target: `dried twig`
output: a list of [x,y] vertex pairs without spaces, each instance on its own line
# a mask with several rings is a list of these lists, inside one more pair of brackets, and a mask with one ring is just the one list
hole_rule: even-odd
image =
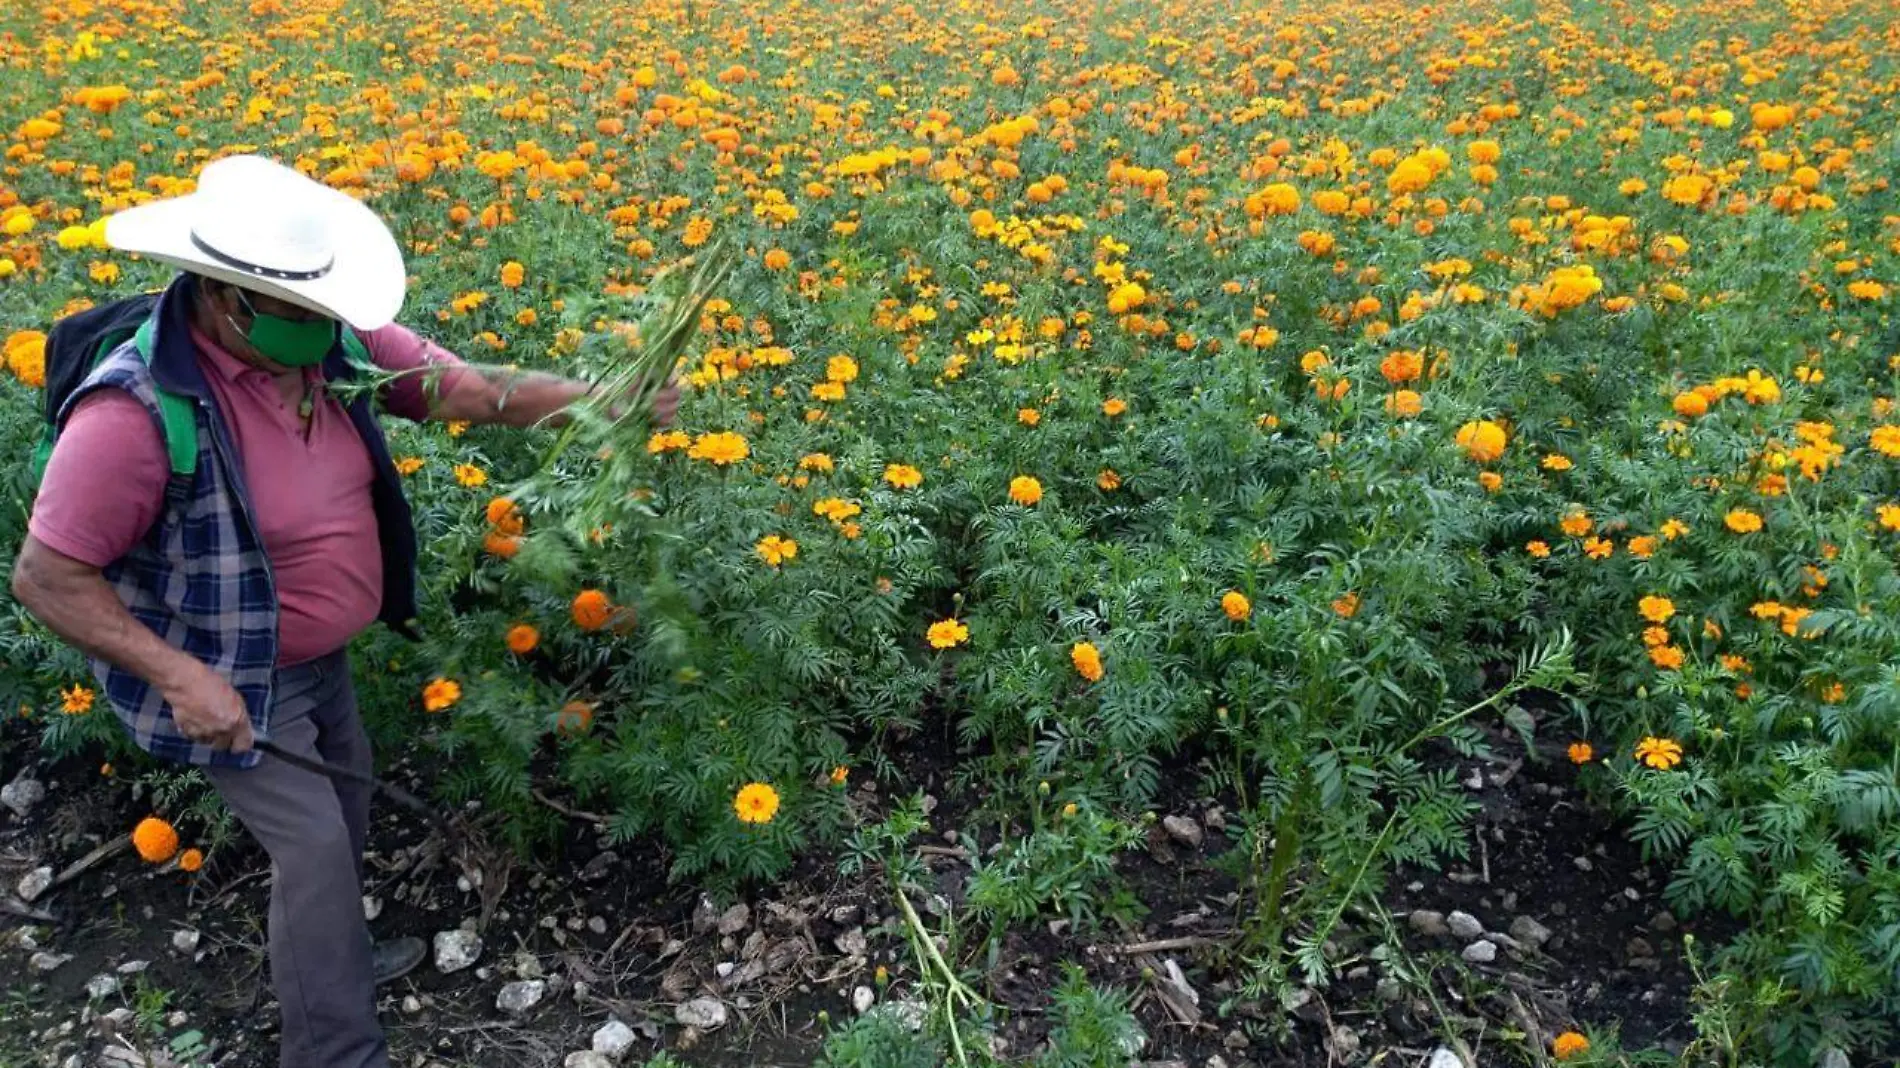
[[131,847],[130,837],[118,836],[108,840],[69,866],[56,876],[48,888],[49,892],[71,881],[108,858],[115,856]]
[[538,789],[534,789],[530,792],[536,800],[551,809],[570,818],[578,819],[604,827],[609,821],[607,816],[574,808],[554,800]]
[[1132,956],[1214,946],[1220,943],[1233,932],[1222,932],[1213,936],[1184,936],[1124,945],[1105,947],[1122,954]]

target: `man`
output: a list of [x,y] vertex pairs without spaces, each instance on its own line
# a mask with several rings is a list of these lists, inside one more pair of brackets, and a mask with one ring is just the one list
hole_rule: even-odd
[[[273,860],[268,953],[282,1017],[283,1068],[385,1068],[388,1050],[376,1016],[374,984],[412,969],[426,952],[418,939],[372,947],[359,900],[370,791],[299,769],[252,749],[259,735],[294,753],[368,772],[372,757],[354,699],[344,647],[376,619],[404,628],[414,616],[415,530],[368,398],[325,387],[372,372],[348,355],[365,351],[386,379],[377,398],[390,413],[407,418],[525,426],[557,423],[589,387],[560,377],[466,364],[393,322],[407,284],[401,251],[389,229],[361,203],[267,160],[241,155],[207,165],[194,194],[134,207],[107,220],[109,245],[182,268],[152,313],[149,358],[127,343],[105,359],[67,401],[12,581],[18,602],[90,658],[114,709],[137,743],[155,755],[198,765]],[[160,394],[187,397],[195,412],[199,446],[195,468],[182,474],[167,448]],[[669,421],[678,396],[670,387],[655,401],[655,419]]]

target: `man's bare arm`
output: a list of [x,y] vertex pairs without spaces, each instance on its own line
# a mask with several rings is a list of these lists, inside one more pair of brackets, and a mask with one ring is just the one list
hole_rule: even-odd
[[[431,403],[431,417],[438,420],[523,427],[538,425],[557,427],[568,422],[567,409],[591,392],[585,383],[552,374],[491,365],[467,364],[444,370],[442,376],[424,386]],[[679,400],[677,388],[670,384],[656,395],[653,402],[655,424],[665,426],[671,421]],[[448,382],[447,390],[438,389],[442,382]]]
[[183,734],[201,743],[242,752],[252,747],[251,724],[243,701],[229,682],[197,659],[168,644],[129,613],[97,568],[62,554],[28,534],[14,569],[11,583],[13,596],[49,629],[74,646],[135,675],[152,685],[172,707],[174,718]]

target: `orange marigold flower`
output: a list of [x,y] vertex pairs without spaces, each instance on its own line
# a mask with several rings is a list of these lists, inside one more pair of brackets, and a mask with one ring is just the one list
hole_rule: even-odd
[[503,287],[511,289],[520,287],[525,279],[525,268],[520,262],[510,261],[502,265],[500,272],[500,282]]
[[1022,506],[1033,506],[1041,500],[1043,495],[1042,485],[1036,478],[1028,476],[1017,476],[1010,481],[1008,493],[1011,501]]
[[1348,592],[1331,602],[1331,608],[1339,617],[1350,619],[1355,615],[1360,606],[1360,599],[1355,592]]
[[1698,418],[1706,414],[1709,408],[1708,398],[1701,393],[1693,391],[1678,393],[1672,400],[1672,408],[1679,417],[1686,419]]
[[1077,672],[1090,682],[1097,682],[1103,677],[1104,671],[1100,655],[1096,646],[1089,642],[1083,641],[1074,644],[1071,649],[1071,660]]
[[567,702],[557,711],[555,724],[556,732],[565,737],[574,737],[586,733],[590,729],[594,716],[594,707],[592,703],[583,700],[575,699]]
[[485,510],[485,517],[488,523],[500,533],[513,536],[521,534],[524,528],[524,520],[516,503],[505,497],[495,497],[489,502]]
[[1594,748],[1589,742],[1580,740],[1570,744],[1567,749],[1568,757],[1573,764],[1582,765],[1589,763],[1594,757]]
[[745,785],[739,790],[734,801],[735,812],[742,822],[753,824],[766,824],[773,820],[780,806],[780,798],[776,790],[768,784],[756,782]]
[[1683,756],[1683,747],[1676,740],[1646,735],[1638,744],[1635,750],[1635,758],[1652,769],[1661,770],[1669,770],[1681,763]]
[[1532,556],[1538,558],[1547,558],[1550,554],[1550,546],[1542,540],[1532,540],[1526,544],[1526,551]]
[[131,836],[133,844],[140,857],[149,863],[159,864],[169,860],[178,852],[179,838],[173,826],[161,818],[153,816],[141,820],[135,827]]
[[1101,408],[1104,415],[1110,417],[1117,417],[1125,413],[1128,408],[1126,401],[1115,397],[1111,397],[1103,401]]
[[596,589],[583,589],[574,598],[571,605],[571,612],[574,623],[583,630],[590,631],[600,630],[611,620],[613,606],[606,594]]
[[1239,591],[1230,590],[1223,595],[1220,602],[1223,613],[1231,620],[1238,622],[1249,618],[1252,608],[1249,599]]
[[1552,1041],[1552,1054],[1558,1061],[1564,1061],[1588,1052],[1591,1042],[1583,1035],[1574,1031],[1567,1031],[1560,1034]]
[[1656,595],[1647,595],[1639,600],[1638,609],[1640,615],[1651,622],[1659,624],[1667,622],[1675,613],[1675,606],[1670,599]]
[[[1098,488],[1106,492],[1111,492],[1119,488],[1122,483],[1121,476],[1112,469],[1105,468],[1098,475],[1096,482]],[[1896,513],[1900,513],[1900,509],[1896,509]]]
[[517,623],[506,632],[505,643],[508,650],[516,655],[525,655],[531,652],[538,646],[539,636],[536,628],[526,623]]
[[425,686],[423,692],[423,704],[426,711],[431,713],[446,710],[461,699],[462,691],[458,682],[438,676]]
[[1597,537],[1592,537],[1585,540],[1583,546],[1586,556],[1592,559],[1605,559],[1612,555],[1614,550],[1614,543],[1608,539]]
[[726,466],[745,459],[749,456],[749,445],[743,436],[730,432],[716,432],[699,435],[688,450],[688,458],[707,461],[719,466]]
[[1736,508],[1727,512],[1724,518],[1724,522],[1728,529],[1739,534],[1746,534],[1761,531],[1764,522],[1760,515],[1748,509]]
[[178,857],[178,866],[180,870],[189,873],[194,873],[201,869],[204,861],[204,856],[201,850],[194,847],[183,851]]

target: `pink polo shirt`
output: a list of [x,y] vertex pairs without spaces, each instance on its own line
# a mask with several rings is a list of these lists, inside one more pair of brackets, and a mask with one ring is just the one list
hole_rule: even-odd
[[[279,664],[294,665],[332,653],[374,622],[381,608],[382,564],[371,490],[374,474],[368,451],[336,398],[312,387],[312,416],[306,425],[272,374],[243,363],[194,329],[200,362],[239,457],[255,520],[272,568],[279,601]],[[28,524],[31,534],[57,552],[100,568],[120,558],[145,536],[161,512],[170,466],[163,439],[146,410],[128,393],[108,389],[89,396],[75,409],[56,442]],[[462,361],[400,325],[362,334],[375,364],[393,372]],[[421,376],[408,376],[391,387],[385,406],[393,414],[416,421],[427,416]],[[314,387],[322,382],[315,368],[292,372]]]

